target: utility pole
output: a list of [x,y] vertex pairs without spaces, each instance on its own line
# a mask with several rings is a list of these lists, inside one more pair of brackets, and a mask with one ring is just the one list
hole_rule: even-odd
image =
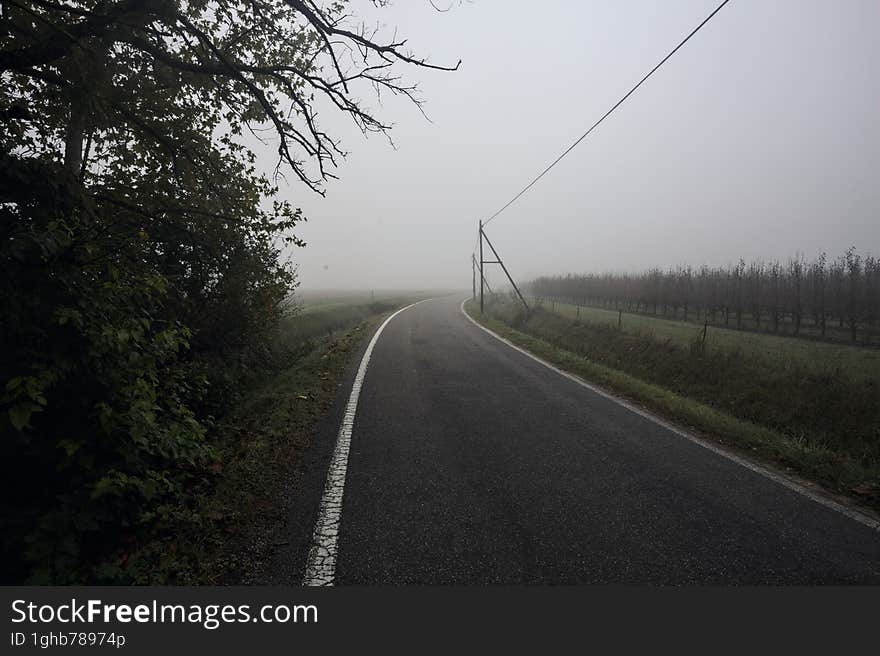
[[480,312],[483,313],[484,309],[484,272],[483,267],[484,267],[483,244],[483,223],[481,219],[479,222],[479,241],[480,263],[480,276],[481,280],[480,293]]
[[475,255],[476,254],[472,253],[472,299],[476,300],[476,268]]
[[[481,263],[481,274],[484,261],[482,251],[483,238],[489,246],[496,259],[489,261],[485,261],[486,263],[499,264],[502,268],[510,283],[513,287],[520,300],[528,312],[530,309],[522,294],[513,280],[506,267],[486,234],[484,233],[482,221],[480,221],[480,241]],[[481,312],[482,310],[482,301],[481,303]]]
[[[494,292],[491,287],[488,281],[484,277],[482,282],[485,286],[486,291],[490,296],[494,296]],[[476,262],[476,258],[474,255],[473,260],[473,266],[475,271],[478,266]]]

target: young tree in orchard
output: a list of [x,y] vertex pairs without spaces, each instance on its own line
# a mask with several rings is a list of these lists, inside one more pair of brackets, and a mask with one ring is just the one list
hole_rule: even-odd
[[[852,248],[831,262],[824,252],[809,263],[801,254],[787,263],[754,261],[747,265],[743,258],[726,267],[701,266],[697,275],[690,266],[681,266],[664,271],[656,267],[640,273],[619,274],[593,273],[539,278],[526,284],[526,288],[545,300],[566,299],[578,303],[603,307],[622,303],[627,310],[655,314],[664,313],[670,304],[675,318],[679,306],[684,308],[683,319],[688,320],[688,305],[694,303],[698,317],[703,308],[703,321],[727,325],[732,311],[738,328],[749,328],[743,319],[749,315],[754,323],[752,329],[788,333],[796,336],[809,329],[807,334],[868,344],[877,343],[876,320],[880,313],[880,268],[875,257],[862,256]],[[827,331],[828,318],[838,320],[838,330]],[[845,334],[841,334],[846,325],[850,328]]]
[[[292,231],[303,216],[279,196],[278,181],[295,180],[319,193],[344,152],[318,121],[317,103],[348,115],[365,133],[389,130],[359,99],[360,91],[398,93],[418,103],[415,88],[401,79],[400,64],[449,70],[411,54],[403,39],[386,40],[352,20],[343,1],[322,4],[305,0],[3,0],[0,21],[0,318],[0,388],[3,477],[9,488],[3,503],[5,564],[19,573],[31,566],[35,580],[95,580],[83,567],[106,549],[106,527],[132,535],[155,523],[163,508],[179,499],[213,458],[204,420],[220,407],[226,381],[243,376],[295,283],[294,271],[279,258],[283,246],[300,243]],[[275,170],[264,175],[246,143],[255,136],[275,144]]]

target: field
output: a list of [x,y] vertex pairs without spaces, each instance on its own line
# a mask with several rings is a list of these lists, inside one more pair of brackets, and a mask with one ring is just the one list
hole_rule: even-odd
[[841,493],[857,497],[874,506],[880,506],[880,361],[876,350],[710,327],[704,347],[697,325],[623,313],[622,329],[618,328],[618,312],[579,308],[561,303],[538,305],[528,314],[512,299],[500,298],[488,304],[482,321],[513,341],[564,368],[646,406],[668,418]]
[[292,346],[304,341],[320,337],[326,337],[338,331],[347,329],[367,317],[385,312],[427,297],[427,292],[372,292],[333,291],[325,292],[297,293],[293,300],[290,312],[281,322],[279,339],[283,345]]
[[[817,372],[845,372],[852,377],[877,379],[880,375],[880,349],[862,347],[725,328],[709,325],[707,329],[706,349],[739,349],[744,353],[784,367],[794,366]],[[584,322],[616,326],[620,320],[623,331],[634,333],[647,333],[659,339],[667,339],[680,346],[686,347],[700,337],[703,326],[692,322],[676,321],[640,314],[635,314],[591,307],[579,307],[572,304],[555,301],[544,301],[541,305],[544,309],[574,319],[579,317]]]

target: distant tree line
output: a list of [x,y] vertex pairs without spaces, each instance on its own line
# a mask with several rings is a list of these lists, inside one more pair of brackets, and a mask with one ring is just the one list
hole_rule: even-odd
[[811,261],[799,255],[784,262],[740,261],[725,267],[679,265],[666,270],[655,268],[639,273],[606,273],[540,277],[526,285],[531,294],[539,298],[554,299],[580,305],[654,315],[687,321],[697,321],[734,328],[784,333],[796,336],[814,336],[868,343],[877,337],[880,315],[880,260],[872,255],[862,256],[852,247],[841,256],[830,260],[824,252]]

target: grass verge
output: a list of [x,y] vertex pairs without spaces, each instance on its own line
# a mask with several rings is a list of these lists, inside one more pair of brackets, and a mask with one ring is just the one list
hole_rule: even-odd
[[[845,397],[853,393],[847,380],[814,379],[803,371],[782,372],[755,357],[744,357],[740,350],[710,352],[683,347],[647,334],[625,334],[610,326],[584,323],[536,308],[528,317],[514,303],[503,301],[490,304],[482,317],[469,302],[465,308],[474,319],[519,346],[564,369],[748,457],[771,464],[784,471],[812,481],[874,509],[880,509],[880,468],[876,396],[878,390],[871,384],[849,403],[822,405],[816,394],[836,382],[845,388],[837,392]],[[849,423],[862,424],[857,436],[836,434],[834,429]],[[819,428],[807,430],[812,416],[823,413],[834,415]],[[800,422],[792,419],[806,405],[818,403]],[[773,389],[791,384],[795,388],[774,397]],[[856,416],[846,416],[854,409]]]
[[[859,376],[865,378],[876,378],[880,369],[880,349],[827,341],[736,329],[710,323],[707,327],[707,344],[711,347],[726,349],[737,349],[768,361],[773,360],[777,366],[787,366],[791,364],[817,372],[840,369],[846,370],[850,376]],[[542,308],[573,320],[578,319],[584,323],[603,324],[616,327],[619,320],[623,331],[633,333],[648,333],[659,339],[667,339],[686,348],[703,329],[702,323],[642,314],[623,312],[587,306],[579,306],[560,301],[546,300],[539,304]],[[535,299],[530,299],[531,304],[538,304]]]

